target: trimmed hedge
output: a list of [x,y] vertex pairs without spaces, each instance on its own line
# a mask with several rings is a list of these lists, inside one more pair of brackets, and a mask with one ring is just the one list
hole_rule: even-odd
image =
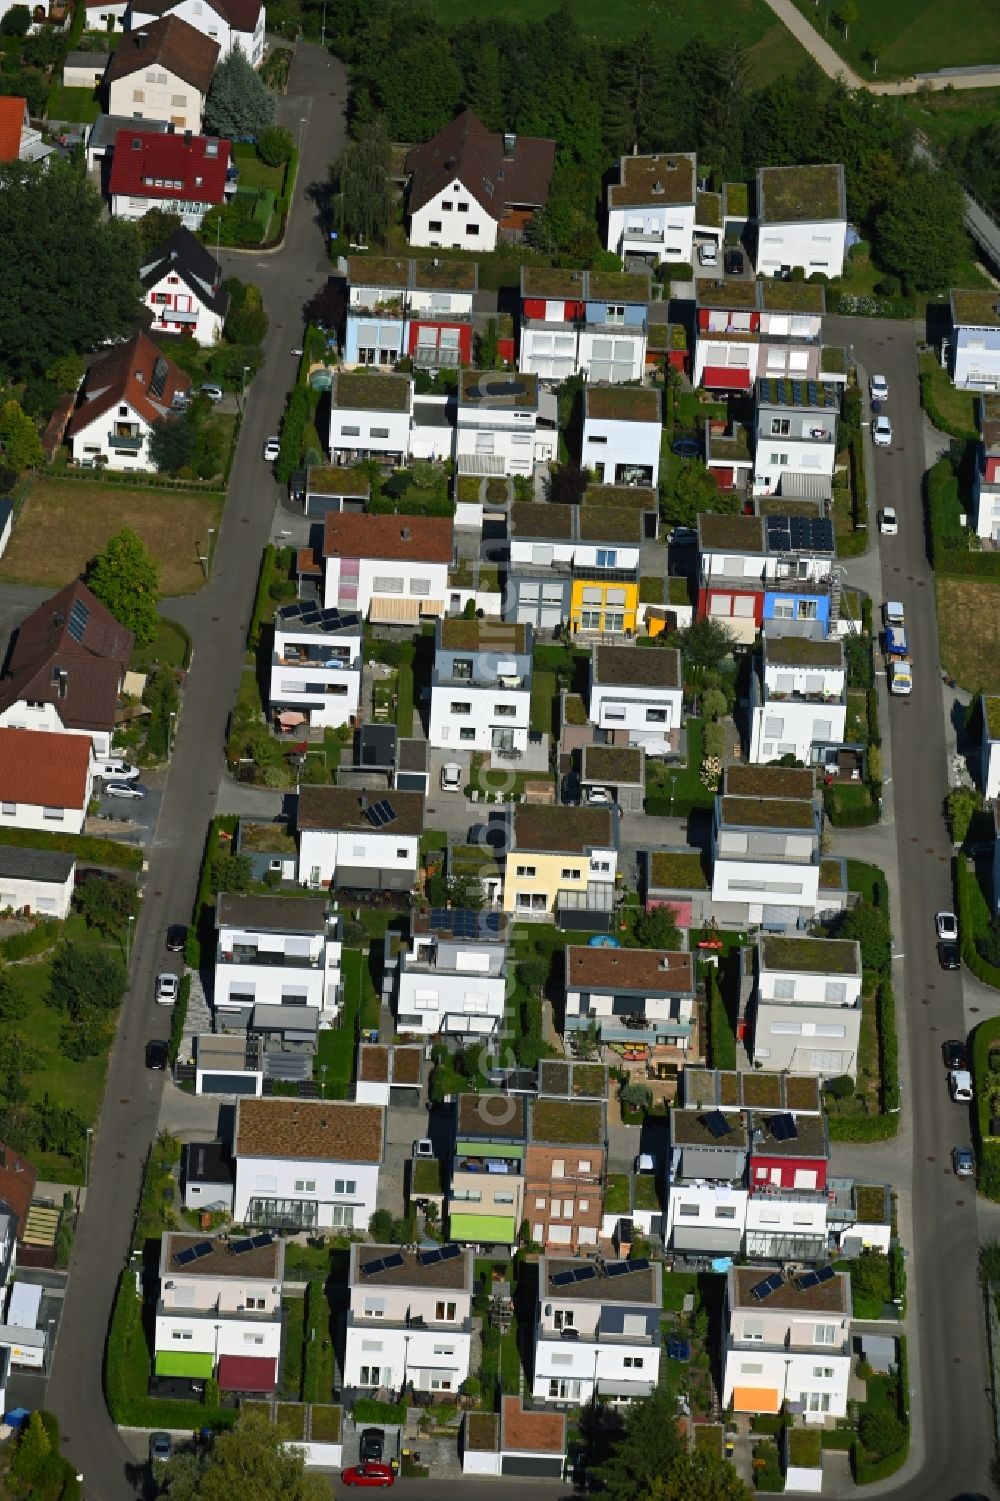
[[955,426],[942,412],[935,399],[934,392],[935,374],[938,368],[935,360],[933,369],[922,368],[919,376],[921,404],[935,428],[942,432],[963,440],[978,441],[979,435],[975,430]]
[[992,1018],[978,1024],[972,1035],[971,1058],[974,1091],[976,1128],[974,1136],[979,1158],[978,1191],[993,1201],[1000,1201],[1000,1140],[990,1134],[991,1116],[988,1081],[990,1073],[989,1058],[992,1044],[1000,1040],[1000,1018]]
[[0,942],[0,956],[7,961],[19,960],[39,954],[55,944],[61,929],[61,923],[52,918],[41,922],[23,932],[14,934]]
[[821,1444],[823,1449],[843,1451],[850,1451],[857,1440],[853,1431],[849,1429],[821,1430]]
[[962,960],[977,978],[994,989],[1000,989],[1000,970],[983,959],[976,946],[976,936],[985,932],[990,923],[989,912],[975,870],[970,870],[967,858],[960,853],[955,862],[955,878],[956,912],[958,917]]
[[365,1423],[381,1423],[401,1425],[405,1423],[407,1410],[405,1402],[383,1402],[371,1399],[361,1399],[355,1403],[353,1415],[356,1424]]
[[865,471],[863,437],[858,430],[852,439],[850,447],[850,464],[852,495],[852,521],[855,529],[868,529],[868,505],[867,484]]
[[259,644],[263,614],[270,601],[270,587],[274,581],[277,550],[275,544],[268,542],[263,551],[256,592],[247,637],[248,649],[255,650]]
[[1000,578],[1000,553],[969,550],[970,534],[962,525],[959,519],[963,511],[959,479],[949,458],[942,458],[933,465],[926,478],[926,495],[931,561],[936,573],[946,577],[967,577]]
[[898,1046],[894,997],[891,985],[886,978],[879,982],[877,997],[877,1026],[879,1043],[882,1110],[892,1118],[891,1112],[898,1111],[900,1104]]
[[308,1403],[317,1402],[320,1398],[320,1380],[319,1359],[322,1345],[324,1324],[329,1317],[329,1310],[326,1300],[323,1280],[319,1279],[310,1279],[306,1287],[304,1305],[304,1349],[302,1383],[302,1401]]
[[74,855],[79,861],[94,865],[139,871],[143,862],[143,852],[139,847],[93,836],[14,828],[2,828],[0,832],[0,845],[53,850]]
[[895,1474],[906,1462],[909,1452],[910,1435],[908,1393],[908,1359],[906,1337],[902,1334],[898,1338],[898,1374],[896,1386],[897,1404],[897,1415],[905,1430],[905,1439],[900,1449],[888,1456],[872,1459],[858,1440],[851,1449],[852,1470],[856,1484],[861,1485],[874,1483]]

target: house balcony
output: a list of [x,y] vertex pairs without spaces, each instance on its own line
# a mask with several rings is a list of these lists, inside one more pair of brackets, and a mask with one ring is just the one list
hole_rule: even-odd
[[[818,847],[813,850],[807,860],[793,854],[773,852],[764,853],[752,850],[741,852],[731,852],[715,847],[714,856],[715,864],[739,865],[743,864],[795,866],[799,867],[818,866],[821,862],[821,855]],[[788,834],[788,829],[770,830],[754,825],[753,833]],[[805,829],[795,831],[797,836],[817,834],[815,827],[811,830]],[[723,825],[724,829],[742,826],[732,825]]]
[[743,593],[801,594],[819,596],[831,593],[835,581],[832,573],[807,578],[775,575],[760,577],[733,575],[706,567],[703,562],[699,574],[699,586],[704,589]]
[[286,646],[284,653],[272,652],[272,665],[305,668],[324,668],[343,671],[360,670],[361,664],[359,658],[352,658],[350,653],[336,653],[326,649],[315,647],[304,648]]
[[152,310],[159,321],[194,325],[197,321],[199,316],[199,310],[183,310],[173,307],[162,305],[158,305]]
[[646,320],[639,324],[622,322],[599,317],[587,317],[581,327],[588,331],[599,331],[621,337],[630,337],[638,342],[645,340],[647,333],[647,324]]
[[572,1326],[559,1329],[545,1326],[539,1319],[535,1327],[535,1339],[549,1344],[574,1345],[582,1352],[586,1351],[593,1359],[601,1346],[612,1346],[633,1345],[646,1348],[658,1348],[662,1340],[659,1329],[644,1334],[626,1333],[604,1329],[599,1326],[594,1330],[585,1332]]
[[[592,1021],[597,1021],[599,1041],[603,1043],[620,1043],[630,1045],[642,1043],[652,1047],[662,1038],[668,1035],[673,1039],[688,1039],[693,1031],[692,1024],[666,1021],[656,1022],[645,1021],[640,1018],[625,1023],[599,1018],[579,1018],[586,1027]],[[567,1017],[567,1031],[581,1030],[570,1026]]]
[[631,229],[627,227],[622,232],[622,245],[624,249],[632,244],[649,247],[654,246],[664,245],[666,241],[666,230],[662,228],[653,230]]
[[[160,1298],[157,1303],[157,1317],[170,1318],[212,1320],[218,1323],[231,1321],[281,1324],[280,1302],[277,1308],[270,1310],[249,1309],[242,1305],[232,1308],[224,1308],[219,1299],[198,1308],[172,1304]],[[169,1291],[177,1284],[169,1277],[169,1269],[163,1285]],[[186,1280],[181,1275],[180,1286],[187,1286]]]
[[813,445],[818,444],[826,446],[834,444],[836,440],[836,422],[832,421],[828,426],[819,421],[813,426],[803,426],[800,430],[778,433],[768,430],[769,418],[764,418],[757,428],[757,446],[781,442]]
[[131,432],[127,433],[108,433],[108,446],[115,450],[124,452],[137,453],[141,451],[144,443],[144,436],[138,432]]
[[422,1315],[409,1313],[403,1319],[374,1318],[349,1309],[346,1315],[346,1327],[372,1331],[382,1328],[398,1330],[420,1331],[422,1330],[436,1334],[459,1334],[472,1335],[472,1320],[469,1315],[461,1319],[445,1320],[430,1319]]
[[[850,1340],[848,1336],[834,1344],[793,1343],[789,1335],[780,1343],[752,1340],[737,1340],[731,1334],[726,1337],[725,1350],[727,1354],[739,1353],[745,1355],[759,1352],[783,1355],[793,1353],[812,1355],[848,1356],[850,1352]],[[754,1309],[767,1309],[767,1303],[755,1305]]]
[[409,315],[409,311],[404,301],[400,296],[384,302],[380,302],[372,304],[362,303],[353,303],[348,307],[347,314],[348,318],[366,317],[382,320],[403,320]]
[[324,968],[324,959],[320,957],[298,956],[288,955],[280,952],[234,948],[232,951],[225,951],[220,945],[217,950],[216,962],[223,964],[237,964],[255,968],[264,967],[276,967],[301,970],[320,970]]
[[456,347],[426,346],[418,344],[415,349],[412,356],[414,367],[424,369],[458,369],[461,363],[461,354],[460,349]]
[[581,889],[562,888],[557,891],[555,905],[556,912],[565,911],[573,912],[586,911],[609,914],[614,910],[615,888],[613,882],[589,882],[585,888]]

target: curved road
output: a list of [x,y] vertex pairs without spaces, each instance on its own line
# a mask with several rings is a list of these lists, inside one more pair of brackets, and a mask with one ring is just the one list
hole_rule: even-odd
[[154,1027],[153,981],[163,959],[164,930],[170,922],[188,920],[194,900],[207,823],[215,811],[228,712],[236,696],[261,555],[272,525],[276,489],[260,458],[264,437],[276,431],[295,366],[288,350],[302,341],[302,306],[327,276],[328,268],[308,189],[326,180],[330,163],[343,145],[347,81],[343,66],[318,47],[298,47],[280,117],[302,144],[299,178],[284,247],[271,255],[230,256],[225,270],[261,285],[269,318],[265,365],[252,387],[233,468],[210,584],[198,595],[186,617],[194,639],[194,655],[135,936],[131,980],[111,1057],[104,1106],[91,1153],[91,1185],[77,1234],[47,1401],[60,1420],[66,1454],[83,1474],[86,1501],[115,1501],[135,1495],[134,1462],[110,1420],[103,1400],[102,1361],[117,1281],[128,1257],[143,1163],[157,1123],[163,1077],[144,1070],[144,1046]]

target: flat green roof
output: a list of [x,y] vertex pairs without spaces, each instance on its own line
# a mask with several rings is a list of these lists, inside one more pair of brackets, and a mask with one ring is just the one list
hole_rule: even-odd
[[590,504],[577,510],[578,532],[581,541],[615,541],[641,543],[643,534],[642,516],[639,511]]
[[449,1237],[455,1241],[463,1241],[512,1244],[516,1237],[516,1222],[514,1216],[494,1216],[479,1214],[449,1213]]
[[406,411],[409,405],[411,384],[408,376],[376,373],[365,371],[337,371],[332,388],[332,403],[339,410],[365,410]]
[[650,277],[639,273],[619,272],[590,272],[588,289],[589,299],[593,301],[620,300],[624,302],[647,302],[650,295]]
[[722,799],[722,823],[729,827],[753,827],[800,830],[812,830],[815,825],[815,811],[812,801],[797,801],[778,799],[761,799],[727,796]]
[[531,1140],[553,1144],[602,1144],[602,1109],[600,1103],[581,1100],[563,1100],[551,1098],[539,1098],[534,1103],[531,1114]]
[[659,424],[661,420],[661,398],[659,390],[650,387],[623,384],[605,385],[589,385],[585,386],[585,410],[588,417],[598,420],[632,421]]
[[749,185],[745,182],[728,182],[723,185],[724,206],[726,214],[735,218],[746,218],[749,211]]
[[765,965],[771,970],[785,970],[800,973],[860,975],[860,961],[856,943],[848,940],[799,937],[767,936],[762,939],[762,952]]
[[758,219],[763,224],[840,220],[846,216],[844,196],[844,175],[842,166],[833,164],[804,165],[763,167],[758,170]]
[[970,325],[982,327],[1000,327],[1000,293],[995,289],[952,289],[950,297],[953,320],[956,325]]
[[517,1160],[522,1159],[524,1152],[524,1143],[517,1143],[493,1141],[472,1141],[460,1139],[456,1143],[456,1154],[460,1156],[479,1157],[490,1157]]
[[690,889],[707,890],[709,885],[704,866],[703,857],[698,851],[660,851],[652,852],[650,863],[650,882],[653,887],[684,890]]
[[989,738],[993,740],[1000,740],[1000,697],[992,696],[984,696],[982,702]]
[[807,312],[822,314],[825,310],[825,291],[821,284],[779,279],[766,279],[760,283],[763,310],[769,312]]
[[698,191],[696,197],[696,222],[700,225],[716,228],[720,228],[722,224],[722,199],[720,193],[704,191]]

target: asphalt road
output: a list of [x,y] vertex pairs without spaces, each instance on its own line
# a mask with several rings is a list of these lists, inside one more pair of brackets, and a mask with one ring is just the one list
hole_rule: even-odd
[[899,518],[899,536],[879,539],[883,596],[903,602],[913,661],[914,688],[911,697],[889,699],[901,931],[894,934],[897,1013],[908,1032],[910,1072],[905,1082],[904,1108],[913,1111],[911,1302],[915,1291],[921,1357],[910,1368],[914,1420],[921,1426],[925,1465],[906,1485],[884,1486],[911,1501],[939,1501],[964,1491],[986,1492],[994,1444],[983,1309],[977,1277],[977,1236],[974,1188],[952,1176],[951,1147],[971,1142],[968,1108],[950,1102],[940,1050],[942,1040],[965,1036],[962,975],[941,971],[937,962],[933,915],[954,905],[950,869],[951,847],[939,809],[948,784],[933,574],[927,557],[922,494],[924,446],[913,326],[883,321],[830,319],[823,332],[830,341],[851,344],[865,372],[885,374],[891,391],[887,407],[894,428],[892,448],[874,450],[876,504],[895,504]]
[[211,583],[195,599],[185,617],[196,647],[135,936],[132,976],[110,1062],[105,1102],[91,1153],[91,1185],[74,1246],[70,1279],[46,1403],[59,1417],[66,1454],[83,1474],[85,1501],[113,1501],[135,1495],[134,1464],[107,1413],[103,1399],[102,1358],[117,1282],[128,1256],[143,1164],[156,1127],[163,1079],[144,1069],[144,1045],[162,1023],[152,1000],[154,977],[165,961],[164,936],[167,924],[190,919],[207,823],[214,812],[222,769],[226,718],[236,695],[261,554],[270,532],[275,502],[275,483],[260,457],[264,437],[276,431],[295,366],[288,349],[302,340],[302,307],[327,274],[322,240],[308,193],[311,185],[325,181],[330,163],[343,144],[346,79],[342,66],[318,48],[303,45],[297,51],[280,118],[304,144],[296,200],[284,248],[269,256],[229,256],[225,269],[261,285],[270,322],[264,367],[253,385],[235,459]]

